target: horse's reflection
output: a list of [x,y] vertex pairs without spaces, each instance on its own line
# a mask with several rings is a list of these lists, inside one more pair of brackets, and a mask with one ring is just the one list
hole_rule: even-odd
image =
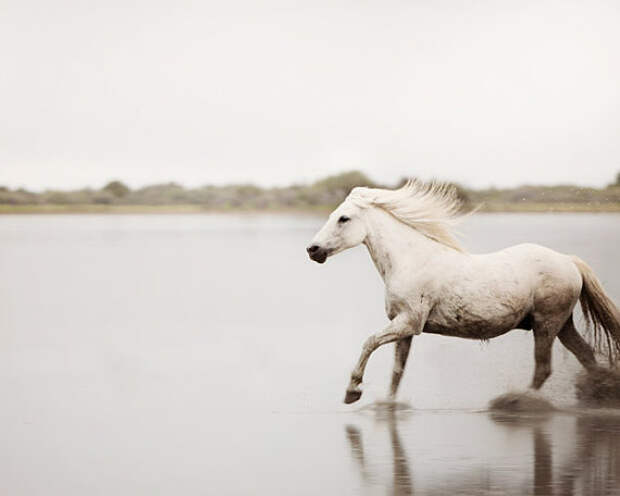
[[[413,486],[409,464],[408,460],[399,435],[397,427],[398,421],[399,405],[386,403],[376,410],[376,417],[377,421],[386,423],[389,433],[392,450],[393,468],[393,481],[391,489],[387,493],[400,496],[413,494]],[[363,481],[368,484],[371,479],[371,475],[367,466],[366,461],[361,432],[356,426],[350,425],[346,425],[346,433],[350,444],[352,456],[359,468]]]
[[[551,411],[530,416],[523,416],[491,413],[490,418],[495,422],[505,428],[511,430],[521,430],[530,431],[533,444],[532,471],[533,477],[531,481],[532,494],[536,496],[545,496],[554,494],[553,471],[553,452],[549,437],[545,431],[544,426],[547,420],[552,416]],[[561,492],[562,495],[571,496],[572,492]]]
[[[568,450],[553,449],[555,442],[561,441],[545,430],[545,417],[532,417],[528,418],[492,415],[491,419],[508,429],[527,429],[531,431],[533,439],[533,494],[538,495],[568,495],[585,494],[595,496],[620,495],[620,416],[617,411],[608,413],[585,412],[575,417],[575,429],[567,440],[566,433],[562,432],[563,441],[570,441]],[[564,459],[561,463],[554,463],[553,452]]]
[[[572,429],[550,428],[554,414],[550,413],[536,416],[515,416],[489,415],[491,425],[500,426],[501,430],[528,436],[531,440],[531,456],[517,457],[513,468],[506,473],[506,467],[488,466],[488,459],[480,460],[465,471],[454,469],[459,467],[458,456],[451,460],[447,452],[441,467],[428,478],[428,472],[422,475],[423,467],[418,467],[422,479],[427,479],[414,486],[415,464],[410,463],[398,429],[399,423],[414,421],[405,419],[397,408],[382,408],[376,412],[375,422],[388,430],[391,447],[391,481],[386,484],[386,494],[400,495],[425,494],[531,494],[538,496],[560,495],[565,496],[579,495],[608,496],[620,494],[620,414],[583,414],[570,418]],[[377,453],[368,452],[368,447],[364,447],[362,432],[359,427],[349,424],[345,429],[353,460],[359,471],[364,485],[377,488],[379,479],[376,474],[377,466],[372,459]],[[510,452],[510,442],[495,447],[499,456]],[[410,445],[410,449],[420,450],[421,446]],[[427,448],[432,449],[432,440]]]

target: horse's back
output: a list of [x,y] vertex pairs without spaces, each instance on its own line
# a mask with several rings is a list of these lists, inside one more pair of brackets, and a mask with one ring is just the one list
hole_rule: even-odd
[[532,295],[532,304],[534,312],[551,313],[558,308],[573,307],[581,291],[582,279],[572,257],[543,246],[531,243],[526,243],[513,246],[496,253],[498,260],[510,267],[511,272],[522,281],[524,285],[530,288]]
[[572,289],[578,292],[581,290],[582,279],[579,271],[575,264],[572,256],[564,254],[543,246],[531,243],[526,243],[510,247],[497,253],[518,273],[528,280],[538,290],[552,287],[556,290],[563,289]]
[[570,257],[537,244],[521,244],[493,253],[481,255],[467,255],[460,265],[450,272],[442,275],[438,303],[429,317],[429,323],[425,331],[465,337],[482,338],[493,337],[514,328],[531,326],[537,315],[552,313],[559,308],[572,309],[581,289],[581,277]]

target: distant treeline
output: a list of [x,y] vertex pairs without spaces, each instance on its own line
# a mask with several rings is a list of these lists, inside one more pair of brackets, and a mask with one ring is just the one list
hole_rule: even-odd
[[[24,189],[13,190],[0,186],[0,205],[4,206],[3,211],[11,211],[10,206],[15,206],[17,210],[35,210],[39,207],[52,206],[66,206],[65,210],[80,206],[192,206],[206,210],[304,210],[333,207],[342,201],[353,187],[360,186],[383,187],[395,187],[404,182],[390,185],[379,185],[360,172],[352,171],[324,178],[310,185],[293,185],[285,187],[264,188],[249,184],[187,188],[175,183],[156,184],[133,190],[120,181],[112,181],[100,189],[87,188],[70,191],[49,190],[39,193],[31,192]],[[620,210],[620,173],[614,183],[603,189],[567,185],[551,186],[523,186],[506,189],[491,189],[474,190],[455,185],[466,208],[480,207],[489,211],[512,210]]]

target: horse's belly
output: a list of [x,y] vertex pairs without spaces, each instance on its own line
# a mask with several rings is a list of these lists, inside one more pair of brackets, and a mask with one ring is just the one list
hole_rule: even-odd
[[527,321],[528,309],[525,305],[517,306],[492,304],[486,306],[482,305],[474,307],[462,306],[448,306],[444,308],[440,306],[435,308],[428,317],[423,332],[474,339],[489,339],[503,334],[513,329],[524,326]]

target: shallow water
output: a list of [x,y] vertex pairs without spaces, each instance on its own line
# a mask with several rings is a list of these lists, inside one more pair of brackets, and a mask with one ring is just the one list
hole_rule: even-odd
[[[517,330],[486,344],[431,335],[416,338],[399,397],[409,408],[395,409],[376,405],[386,394],[392,363],[392,346],[377,351],[368,363],[363,400],[353,407],[341,404],[350,371],[366,335],[384,326],[383,285],[363,247],[348,251],[320,266],[307,260],[303,249],[323,220],[311,216],[158,215],[153,216],[0,216],[0,395],[0,493],[13,495],[82,494],[150,495],[165,494],[620,494],[620,413],[575,408],[573,384],[579,365],[558,343],[554,351],[554,373],[542,391],[562,411],[544,416],[501,416],[484,411],[490,399],[528,384],[533,368],[532,334]],[[486,252],[520,242],[537,242],[581,257],[593,267],[616,302],[620,295],[617,253],[620,242],[620,215],[479,215],[462,226],[464,244],[474,252]]]

